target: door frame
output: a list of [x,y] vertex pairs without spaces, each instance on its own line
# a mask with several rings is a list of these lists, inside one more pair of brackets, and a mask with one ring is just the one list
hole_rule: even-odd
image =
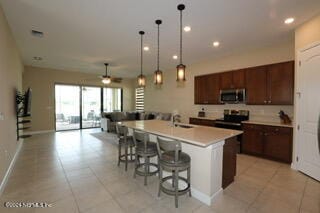
[[295,72],[295,77],[294,75],[295,81],[295,86],[294,93],[295,91],[294,98],[294,123],[293,128],[294,126],[293,133],[293,157],[292,161],[291,168],[295,170],[299,170],[299,155],[301,154],[300,145],[298,142],[300,137],[299,128],[299,124],[298,122],[301,115],[300,114],[297,108],[298,104],[298,100],[300,93],[299,77],[300,69],[299,63],[301,58],[301,54],[306,51],[310,49],[315,47],[320,46],[320,41],[316,41],[304,47],[299,49],[296,51]]
[[[100,110],[102,116],[103,110],[103,100],[104,96],[103,91],[104,88],[108,88],[121,89],[121,111],[123,111],[123,88],[121,87],[112,87],[93,85],[87,84],[67,83],[61,82],[63,83],[57,82],[55,82],[54,85],[53,89],[54,109],[54,128],[55,132],[71,131],[76,130],[88,129],[95,128],[100,128],[98,127],[94,127],[82,128],[82,87],[93,87],[100,88],[100,99],[101,103],[100,104],[101,107]],[[77,86],[80,88],[79,95],[79,102],[80,112],[79,110],[80,116],[80,127],[75,129],[59,130],[57,130],[56,125],[56,90],[55,92],[56,85],[69,86]]]

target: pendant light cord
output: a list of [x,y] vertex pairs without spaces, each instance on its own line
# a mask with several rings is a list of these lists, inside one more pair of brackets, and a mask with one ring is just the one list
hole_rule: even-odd
[[143,34],[141,34],[141,47],[140,45],[141,49],[141,76],[143,72],[143,66],[142,68],[143,60]]
[[182,10],[180,10],[180,64],[182,64]]
[[159,26],[161,24],[158,24],[158,39],[157,40],[158,44],[157,59],[157,70],[159,70],[159,66],[160,62],[159,55],[160,49],[159,51],[160,44],[159,46],[160,40],[159,39],[160,35],[160,31]]

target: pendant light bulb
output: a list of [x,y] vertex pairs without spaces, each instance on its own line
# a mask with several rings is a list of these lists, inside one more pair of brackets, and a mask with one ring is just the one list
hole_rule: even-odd
[[154,84],[159,85],[161,85],[163,82],[163,72],[159,69],[160,59],[159,60],[160,54],[159,56],[160,50],[160,39],[159,41],[160,35],[160,24],[163,22],[160,20],[156,20],[155,22],[157,25],[158,30],[157,39],[158,50],[157,51],[157,68],[155,72],[154,73]]
[[180,3],[177,7],[177,8],[180,12],[180,64],[176,66],[177,72],[177,77],[176,79],[179,83],[180,82],[186,81],[186,67],[182,62],[182,12],[185,8],[185,5],[181,4]]

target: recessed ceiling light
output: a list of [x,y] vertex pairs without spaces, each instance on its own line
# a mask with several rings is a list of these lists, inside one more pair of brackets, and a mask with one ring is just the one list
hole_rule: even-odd
[[284,23],[286,24],[290,24],[294,22],[296,20],[292,17],[288,17],[290,18],[285,19]]
[[36,37],[42,38],[44,35],[44,33],[40,31],[35,30],[31,30],[31,34]]
[[213,44],[214,47],[217,47],[221,44],[217,41],[214,41]]
[[42,57],[36,56],[32,58],[34,59],[32,60],[41,61],[42,59]]
[[173,55],[173,59],[177,60],[178,58],[178,56],[177,55]]
[[149,51],[149,47],[147,46],[146,45],[143,49],[145,50],[143,51]]
[[189,26],[185,26],[184,29],[185,32],[187,32],[191,31],[191,27]]

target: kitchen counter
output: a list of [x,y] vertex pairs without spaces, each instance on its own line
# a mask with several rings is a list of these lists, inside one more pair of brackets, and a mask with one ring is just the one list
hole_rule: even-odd
[[[222,185],[231,175],[231,180],[230,184],[233,180],[235,174],[236,160],[236,151],[229,151],[230,144],[234,144],[236,148],[236,136],[243,133],[241,131],[231,130],[218,128],[186,124],[178,124],[178,127],[174,127],[170,125],[170,122],[157,120],[146,120],[144,121],[130,121],[122,122],[123,125],[128,127],[129,131],[129,134],[133,134],[133,130],[139,130],[149,133],[149,137],[150,141],[156,142],[158,136],[160,136],[172,139],[176,139],[181,141],[182,151],[188,154],[191,158],[191,188],[192,196],[205,204],[210,205],[223,190]],[[171,175],[171,171],[167,172],[164,171],[164,176]],[[181,172],[180,176],[186,177],[186,172]],[[179,182],[179,188],[183,188],[186,186]],[[150,162],[157,162],[156,158],[152,158]],[[193,128],[184,128],[180,126],[191,127]],[[224,152],[226,146],[226,155]]]
[[293,128],[293,124],[284,124],[279,121],[279,122],[262,121],[247,120],[249,121],[244,121],[241,123],[246,124],[251,124],[264,125],[275,126],[284,127]]
[[202,126],[186,124],[180,124],[182,125],[189,126],[193,128],[188,128],[178,127],[174,127],[169,124],[171,123],[167,121],[155,120],[148,120],[146,121],[131,121],[123,122],[123,124],[129,128],[139,130],[145,131],[159,136],[168,137],[174,139],[180,140],[187,143],[198,146],[205,147],[222,141],[226,139],[234,137],[243,133],[242,131],[218,128]]

